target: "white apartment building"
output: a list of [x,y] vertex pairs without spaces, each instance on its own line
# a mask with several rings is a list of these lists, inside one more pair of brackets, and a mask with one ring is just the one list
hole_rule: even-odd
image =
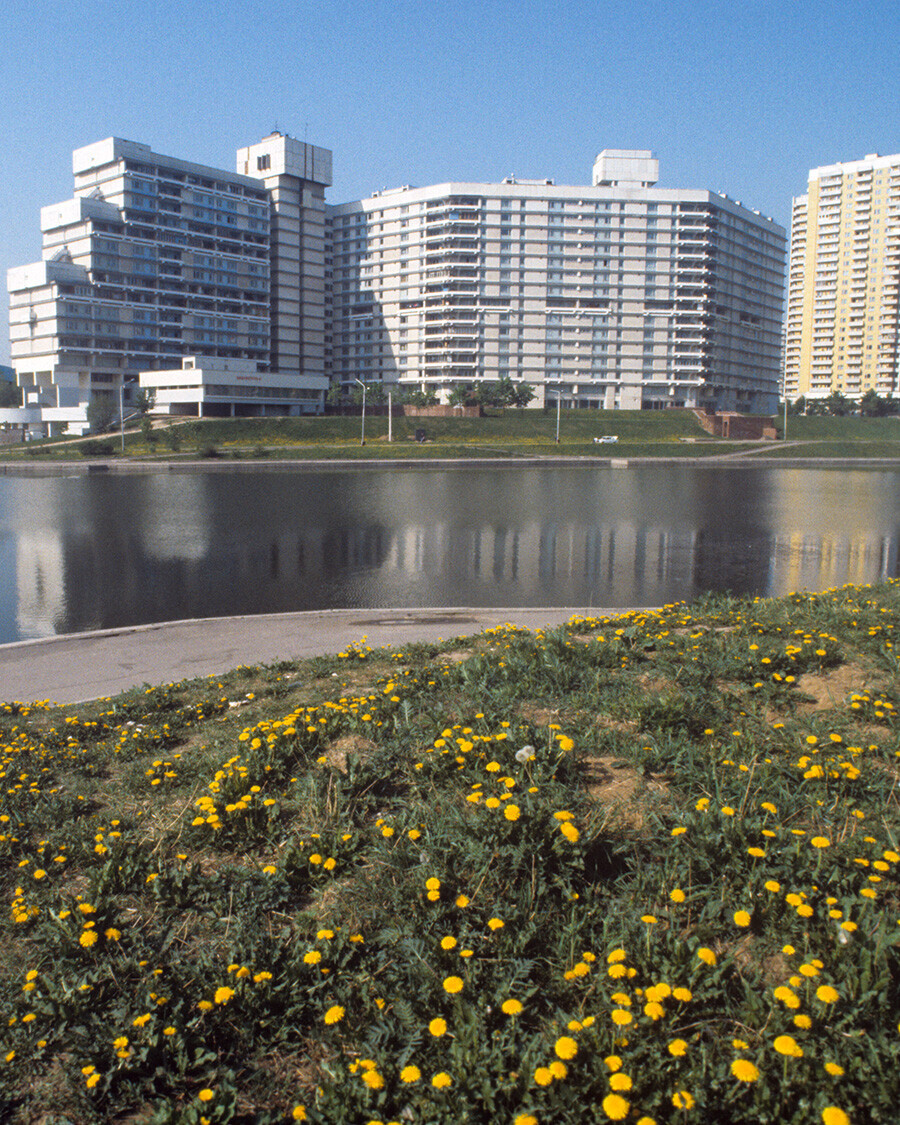
[[824,399],[837,392],[857,401],[869,390],[883,396],[900,393],[898,304],[900,300],[900,154],[888,156],[870,155],[857,161],[829,165],[810,170],[807,194],[793,199],[784,368],[785,392],[788,398]]
[[256,372],[276,372],[282,377],[265,380],[270,395],[170,396],[169,410],[186,413],[291,413],[321,410],[327,385],[324,369],[324,189],[331,179],[331,153],[277,133],[238,153],[238,174],[156,154],[146,145],[113,137],[73,152],[74,198],[41,210],[42,262],[9,270],[11,355],[29,417],[83,429],[92,395],[118,396],[123,385],[137,386],[141,374],[182,368],[185,356],[202,356],[207,368],[247,365]]
[[358,380],[435,391],[444,402],[455,387],[506,377],[532,385],[535,407],[548,403],[611,409],[652,409],[677,406],[771,414],[778,404],[785,244],[784,228],[740,203],[709,191],[657,189],[658,161],[648,150],[603,150],[595,161],[591,186],[556,186],[553,181],[508,179],[499,184],[453,183],[377,192],[367,199],[326,208],[330,227],[330,356],[326,349],[326,371],[346,389]]

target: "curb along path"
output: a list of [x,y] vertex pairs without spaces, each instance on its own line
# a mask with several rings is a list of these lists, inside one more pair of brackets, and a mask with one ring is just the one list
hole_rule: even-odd
[[236,667],[336,653],[364,637],[371,647],[394,646],[476,634],[508,622],[530,629],[563,624],[573,615],[606,616],[624,612],[622,608],[473,608],[332,610],[181,621],[61,636],[0,645],[0,702],[44,700],[67,704],[114,695],[130,688],[223,673]]

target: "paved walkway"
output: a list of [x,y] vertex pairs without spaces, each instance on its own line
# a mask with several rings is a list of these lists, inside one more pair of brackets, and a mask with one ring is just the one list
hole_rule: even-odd
[[183,621],[69,635],[0,645],[0,701],[48,700],[59,703],[73,703],[114,695],[131,687],[169,682],[225,672],[243,664],[247,665],[336,653],[364,637],[374,647],[470,635],[509,622],[531,629],[563,623],[575,614],[602,616],[617,613],[620,609],[568,608],[485,609],[481,608],[334,610]]

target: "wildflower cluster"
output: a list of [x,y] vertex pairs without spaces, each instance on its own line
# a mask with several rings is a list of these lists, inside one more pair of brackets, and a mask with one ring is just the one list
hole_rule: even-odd
[[381,653],[361,642],[334,659],[237,672],[188,688],[176,684],[99,702],[78,716],[46,705],[0,707],[0,855],[3,859],[1,941],[18,955],[0,970],[0,1107],[22,1122],[44,1111],[65,1084],[67,1117],[88,1121],[143,1115],[209,1122],[242,1118],[324,1123],[484,1120],[530,1125],[600,1120],[663,1125],[692,1121],[853,1123],[892,1121],[900,1100],[896,969],[900,942],[900,830],[895,797],[900,755],[895,639],[900,611],[900,585],[891,584],[769,601],[720,599],[604,618],[574,618],[565,629],[529,632],[506,625],[475,639]]

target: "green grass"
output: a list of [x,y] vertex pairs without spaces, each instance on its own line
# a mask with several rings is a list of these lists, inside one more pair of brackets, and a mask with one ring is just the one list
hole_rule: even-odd
[[[394,418],[392,443],[387,443],[388,418],[366,414],[366,446],[360,446],[361,418],[339,416],[256,419],[209,419],[174,422],[171,430],[178,435],[178,450],[173,452],[160,431],[157,442],[148,445],[137,431],[126,433],[126,457],[144,460],[203,460],[210,447],[222,459],[352,460],[409,458],[419,460],[483,457],[589,457],[598,459],[650,457],[702,458],[757,449],[758,443],[716,441],[702,430],[691,411],[563,411],[557,445],[555,410],[494,411],[481,418]],[[855,459],[868,458],[893,459],[900,455],[900,418],[861,418],[789,417],[787,446],[767,442],[754,459],[806,458]],[[0,448],[0,462],[83,460],[79,444],[60,439]],[[592,438],[608,434],[618,436],[617,444],[595,444]],[[414,440],[416,429],[425,429],[428,440],[421,445]],[[114,434],[104,438],[112,443],[117,457],[120,438]],[[782,418],[774,419],[781,433]]]
[[[875,418],[816,416],[789,416],[787,420],[788,441],[861,442],[900,442],[900,416]],[[776,418],[779,435],[782,431],[783,417]]]
[[[555,410],[494,411],[481,418],[394,418],[392,443],[387,442],[388,418],[366,414],[366,446],[361,446],[361,418],[336,416],[256,419],[209,419],[175,422],[171,430],[178,435],[178,450],[174,453],[160,431],[158,441],[148,445],[137,431],[126,433],[126,457],[144,460],[196,460],[212,447],[219,458],[308,460],[411,459],[575,456],[601,459],[648,457],[701,458],[756,449],[759,443],[717,441],[704,432],[691,411],[562,411],[558,445]],[[894,458],[900,455],[900,418],[788,418],[788,446],[768,442],[754,459],[805,458]],[[60,440],[0,448],[0,461],[83,460],[79,444]],[[594,444],[594,436],[617,435],[617,444]],[[421,445],[414,440],[416,429],[425,429],[428,440]],[[120,439],[116,434],[106,436],[118,457]]]
[[771,1125],[895,1125],[900,1089],[896,1058],[900,1009],[900,757],[897,641],[900,583],[767,600],[719,597],[534,633],[507,626],[447,642],[373,651],[362,639],[337,657],[238,669],[225,676],[145,688],[74,709],[12,701],[0,709],[0,949],[0,1117],[3,1121],[142,1122],[450,1122]]

